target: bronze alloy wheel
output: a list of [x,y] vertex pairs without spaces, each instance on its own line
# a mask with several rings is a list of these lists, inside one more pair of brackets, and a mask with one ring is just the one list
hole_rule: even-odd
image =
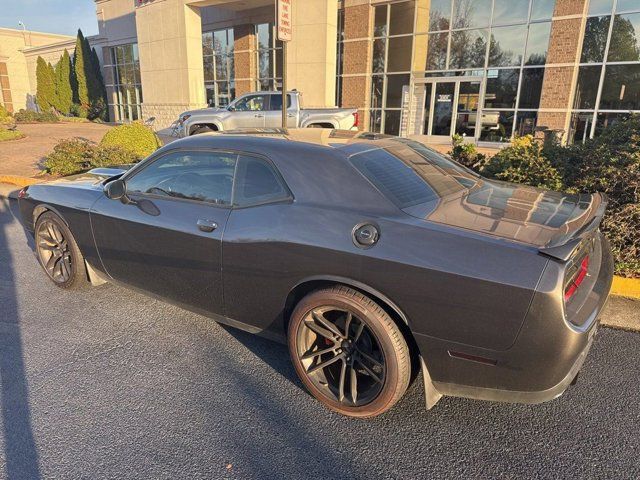
[[343,287],[336,287],[331,289],[314,292],[303,299],[294,311],[289,327],[289,342],[290,352],[297,372],[304,384],[315,397],[330,408],[349,416],[368,417],[377,415],[387,410],[400,399],[409,384],[410,366],[408,347],[401,333],[391,318],[375,302],[356,291]]
[[66,225],[58,216],[51,212],[45,212],[38,218],[35,228],[35,245],[38,258],[43,268],[51,280],[58,286],[62,288],[75,288],[87,282],[84,273],[84,260],[71,233]]

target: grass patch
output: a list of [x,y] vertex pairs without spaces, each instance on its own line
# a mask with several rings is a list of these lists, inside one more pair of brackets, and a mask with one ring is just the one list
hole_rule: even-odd
[[21,132],[17,131],[13,131],[0,129],[0,142],[4,141],[20,139],[20,138],[24,138],[26,136]]

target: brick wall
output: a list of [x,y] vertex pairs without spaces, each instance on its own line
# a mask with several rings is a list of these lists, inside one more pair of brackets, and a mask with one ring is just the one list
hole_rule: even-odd
[[253,24],[246,24],[234,26],[234,60],[236,97],[250,92],[255,90],[255,80],[257,76],[256,66],[255,43],[255,30]]
[[547,61],[540,102],[540,109],[537,122],[538,126],[567,131],[570,117],[577,76],[578,65],[582,46],[583,34],[586,20],[584,15],[589,0],[557,0],[552,25]]

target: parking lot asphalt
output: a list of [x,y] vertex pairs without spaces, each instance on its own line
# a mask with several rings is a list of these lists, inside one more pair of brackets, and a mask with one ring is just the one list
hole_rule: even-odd
[[402,401],[391,412],[372,420],[350,420],[326,410],[300,387],[284,346],[217,324],[210,320],[110,284],[75,292],[60,291],[48,281],[32,254],[29,239],[13,215],[17,213],[15,201],[0,200],[0,478],[210,478],[403,478],[640,478],[640,368],[640,334],[602,328],[580,376],[580,381],[559,399],[542,405],[514,405],[445,398],[431,411],[425,411],[421,380],[416,381]]

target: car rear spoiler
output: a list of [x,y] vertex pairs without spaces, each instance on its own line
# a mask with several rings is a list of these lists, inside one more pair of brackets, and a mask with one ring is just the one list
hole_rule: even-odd
[[584,239],[591,235],[594,231],[598,229],[605,213],[608,202],[606,195],[601,193],[594,193],[592,197],[591,205],[589,209],[591,213],[591,218],[587,222],[574,232],[568,235],[562,235],[558,238],[552,239],[547,246],[539,248],[539,252],[544,255],[563,261],[568,261],[572,256],[574,252],[580,245]]

